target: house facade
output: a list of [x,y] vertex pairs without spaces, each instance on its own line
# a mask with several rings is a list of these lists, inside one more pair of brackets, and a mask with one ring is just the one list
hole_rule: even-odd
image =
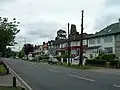
[[113,53],[117,55],[119,58],[120,56],[120,23],[116,23],[112,24],[109,26],[105,28],[99,32],[95,33],[95,34],[90,36],[87,38],[88,42],[88,47],[86,51],[86,55],[89,59],[90,58],[98,56],[98,54],[103,52],[106,53]]
[[48,41],[48,49],[50,53],[50,54],[54,56],[59,55],[59,52],[62,52],[58,50],[60,49],[58,48],[62,47],[60,45],[65,42],[66,42],[66,39],[60,39],[58,40],[54,40]]
[[[96,57],[101,53],[113,53],[117,55],[119,58],[120,56],[120,22],[116,23],[114,23],[106,27],[102,30],[94,34],[88,34],[84,33],[83,36],[83,46],[84,56],[89,57],[87,58],[92,58]],[[76,56],[78,56],[80,52],[80,39],[81,35],[77,32],[75,25],[72,25],[71,28],[72,28],[70,32],[69,38],[67,39],[53,40],[50,41],[50,44],[48,43],[49,44],[48,47],[52,54],[56,56],[56,55],[60,55],[59,56],[67,54],[68,50],[70,48],[70,54]],[[68,47],[68,41],[69,39],[70,47],[68,48]]]
[[[59,55],[64,55],[67,54],[68,51],[68,49],[70,50],[70,53],[72,56],[78,56],[80,51],[80,47],[82,47],[80,46],[80,34],[74,35],[68,38],[70,38],[65,41],[66,41],[60,44],[60,48],[59,48],[59,51],[61,51],[61,52],[59,52]],[[83,50],[84,50],[84,54],[85,54],[87,48],[87,40],[85,39],[83,40]],[[83,36],[84,36],[84,38],[86,38],[87,36],[86,32]],[[70,43],[70,47],[68,48],[68,40],[69,40],[69,43]],[[64,53],[63,53],[64,52]],[[62,53],[63,53],[63,54]]]

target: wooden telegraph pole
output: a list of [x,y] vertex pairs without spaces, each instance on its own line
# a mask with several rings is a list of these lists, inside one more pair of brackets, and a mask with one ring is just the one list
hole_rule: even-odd
[[82,10],[82,14],[81,25],[81,29],[80,42],[80,55],[79,59],[80,57],[79,62],[79,66],[82,65],[83,61],[83,29],[84,31],[83,24],[83,20],[84,14],[84,10]]
[[70,65],[70,45],[69,34],[70,34],[69,29],[70,24],[68,22],[68,46],[67,44],[68,48],[68,65]]

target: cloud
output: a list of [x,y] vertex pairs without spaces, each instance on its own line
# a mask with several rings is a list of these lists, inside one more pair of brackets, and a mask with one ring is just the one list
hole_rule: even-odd
[[120,0],[106,0],[105,5],[111,7],[112,6],[116,6],[120,5]]
[[103,9],[101,11],[100,15],[98,15],[95,21],[94,29],[97,31],[99,31],[111,24],[114,23],[118,22],[118,20],[120,17],[120,12],[117,11],[120,9],[120,0],[105,0],[103,5],[104,5]]
[[56,22],[49,22],[41,21],[43,22],[39,22],[31,23],[27,24],[25,28],[28,29],[26,33],[30,36],[36,36],[40,38],[54,38],[56,35],[57,30],[61,29],[64,25],[61,24]]
[[120,15],[118,11],[120,7],[118,6],[119,0],[23,0],[2,0],[2,3],[1,0],[0,1],[1,6],[0,9],[0,14],[1,16],[5,16],[11,18],[15,17],[19,21],[21,22],[20,29],[21,30],[19,34],[17,36],[25,37],[32,43],[42,43],[42,41],[46,41],[49,40],[54,39],[56,35],[56,31],[62,28],[63,29],[67,30],[67,23],[74,24],[76,24],[77,29],[80,33],[81,15],[81,11],[83,8],[85,12],[84,15],[84,32],[91,33],[92,33],[103,28],[107,25],[113,22],[117,21],[117,19]]
[[104,28],[113,23],[119,22],[118,21],[120,14],[110,13],[108,13],[106,14],[101,17],[97,19],[96,18],[96,22],[95,20],[96,24],[94,28],[97,30],[100,30]]

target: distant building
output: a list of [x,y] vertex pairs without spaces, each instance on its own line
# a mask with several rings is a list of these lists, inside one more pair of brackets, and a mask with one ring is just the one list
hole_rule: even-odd
[[[81,35],[79,34],[76,35],[72,35],[74,36],[70,35],[72,36],[68,37],[70,38],[66,40],[66,41],[60,44],[59,52],[60,51],[62,52],[60,53],[58,54],[61,55],[67,54],[69,48],[70,48],[70,54],[73,56],[78,56],[80,51],[80,46],[81,48],[80,43],[80,39]],[[84,54],[87,48],[87,40],[84,38],[87,38],[87,34],[85,32],[84,35],[83,46]],[[69,39],[70,44],[70,46],[68,49],[68,41]],[[63,52],[64,52],[64,53],[63,54]]]
[[58,49],[60,48],[60,44],[67,41],[65,40],[67,39],[60,39],[58,40],[54,40],[48,41],[48,50],[50,51],[50,55],[51,54],[54,56],[58,55]]

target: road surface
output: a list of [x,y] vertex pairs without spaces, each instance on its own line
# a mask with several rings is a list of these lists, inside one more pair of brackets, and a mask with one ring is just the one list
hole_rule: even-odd
[[117,74],[111,73],[107,73],[97,72],[90,70],[80,70],[63,67],[61,67],[53,65],[49,65],[45,63],[41,63],[41,64],[21,60],[5,59],[4,59],[15,72],[34,90],[120,90],[120,75],[118,72]]

